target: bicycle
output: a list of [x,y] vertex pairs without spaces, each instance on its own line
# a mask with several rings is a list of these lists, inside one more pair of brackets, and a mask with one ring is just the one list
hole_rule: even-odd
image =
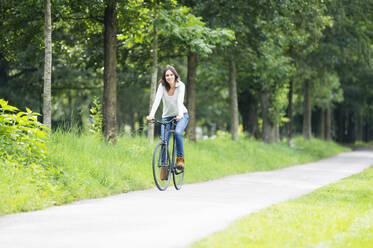
[[[176,125],[175,119],[169,120],[171,121],[164,122],[157,120],[149,121],[152,123],[156,123],[164,126],[163,138],[161,134],[161,140],[157,143],[153,153],[153,159],[152,163],[153,173],[153,177],[156,185],[159,190],[163,191],[167,189],[169,185],[171,174],[173,175],[173,179],[174,187],[178,190],[180,190],[183,182],[184,176],[184,169],[178,169],[175,163],[176,149],[176,142],[174,134]],[[170,158],[169,148],[166,136],[169,131],[173,137],[172,146],[172,157]],[[167,172],[167,179],[163,180],[160,177],[161,172],[162,168],[166,168]],[[168,124],[172,122],[172,126],[170,130],[168,130]]]

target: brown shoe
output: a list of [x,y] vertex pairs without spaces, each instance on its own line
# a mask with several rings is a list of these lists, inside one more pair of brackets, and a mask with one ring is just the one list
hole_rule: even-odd
[[184,157],[177,157],[176,164],[177,162],[177,168],[179,169],[183,169],[185,164],[184,159]]
[[161,180],[167,180],[168,178],[168,166],[163,167],[161,168],[160,177]]

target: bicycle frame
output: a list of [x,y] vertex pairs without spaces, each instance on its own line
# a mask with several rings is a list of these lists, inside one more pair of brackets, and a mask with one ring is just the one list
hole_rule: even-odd
[[[172,136],[174,136],[175,129],[176,125],[174,121],[176,120],[174,119],[171,120],[167,122],[163,122],[156,120],[154,121],[160,124],[165,127],[164,128],[163,137],[161,135],[161,140],[162,142],[166,147],[165,161],[168,161],[169,151],[168,143],[167,139],[167,135],[169,131],[170,132]],[[174,155],[175,137],[173,137],[173,146],[172,151],[172,156],[174,156]],[[170,130],[168,130],[168,124],[171,123],[172,123],[172,126]],[[172,171],[174,166],[172,163]],[[174,160],[169,160],[172,161]]]

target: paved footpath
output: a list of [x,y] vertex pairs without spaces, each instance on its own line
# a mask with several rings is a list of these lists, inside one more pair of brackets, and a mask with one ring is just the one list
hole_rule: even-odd
[[316,162],[268,172],[258,172],[231,176],[218,180],[208,182],[185,185],[181,191],[176,191],[171,186],[167,192],[161,192],[156,189],[132,192],[101,199],[86,200],[67,205],[54,207],[41,211],[9,215],[0,217],[0,248],[103,248],[172,247],[186,247],[193,242],[228,226],[232,221],[256,211],[277,203],[301,196],[323,186],[360,172],[373,164],[373,149],[347,153],[343,153],[333,157]]

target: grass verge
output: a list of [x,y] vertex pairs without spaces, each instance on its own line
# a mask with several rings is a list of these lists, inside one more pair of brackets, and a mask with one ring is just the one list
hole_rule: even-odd
[[[145,137],[120,136],[116,145],[107,144],[94,135],[84,134],[80,135],[74,132],[54,132],[51,137],[49,145],[50,156],[49,167],[35,165],[28,167],[7,163],[0,166],[0,215],[24,211],[40,209],[55,205],[59,205],[81,199],[102,197],[115,194],[154,187],[151,166],[152,154],[155,145],[150,145]],[[186,164],[185,183],[190,183],[216,179],[229,175],[264,170],[271,170],[314,161],[351,150],[333,143],[316,139],[309,141],[299,137],[295,138],[295,148],[290,148],[287,142],[281,142],[269,145],[257,140],[244,138],[235,142],[231,140],[229,134],[215,139],[203,140],[193,143],[185,142]]]
[[275,205],[236,221],[224,231],[212,235],[193,244],[191,248],[208,247],[327,247],[372,247],[373,241],[373,166],[361,173],[324,187],[297,199]]

